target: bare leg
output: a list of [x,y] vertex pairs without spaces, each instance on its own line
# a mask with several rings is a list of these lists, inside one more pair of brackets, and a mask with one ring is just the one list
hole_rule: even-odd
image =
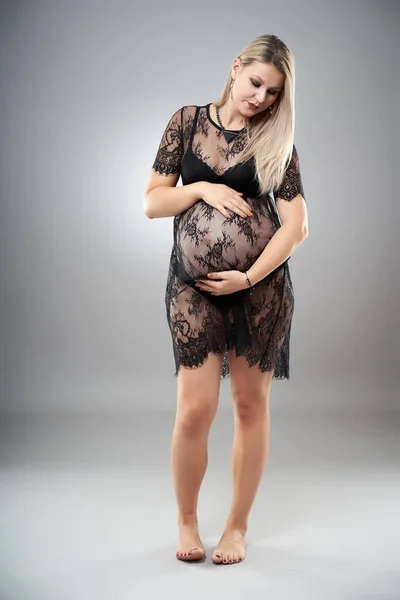
[[206,471],[208,460],[208,439],[209,431],[217,409],[220,386],[220,375],[223,356],[210,354],[204,365],[196,369],[189,369],[181,367],[178,374],[178,388],[177,411],[172,441],[172,450],[171,455],[175,489],[178,507],[179,544],[176,555],[179,560],[198,560],[205,557],[205,550],[199,535],[197,512],[199,492]]
[[233,499],[223,535],[218,545],[214,551],[212,561],[218,564],[222,563],[227,564],[241,562],[245,557],[245,550],[246,546],[245,535],[247,531],[249,513],[257,492],[266,463],[269,447],[270,427],[269,396],[273,371],[261,373],[257,367],[249,368],[243,357],[233,356],[231,362],[231,384],[234,407],[234,439],[232,451]]

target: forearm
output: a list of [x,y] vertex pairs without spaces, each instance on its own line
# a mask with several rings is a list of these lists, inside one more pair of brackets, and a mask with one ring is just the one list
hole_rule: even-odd
[[195,182],[195,183],[176,187],[166,186],[158,186],[146,195],[144,205],[144,212],[148,218],[158,218],[174,216],[184,211],[202,198],[202,182]]
[[275,233],[259,257],[247,271],[248,277],[252,285],[254,285],[267,276],[288,259],[307,236],[308,235],[288,224],[284,224]]

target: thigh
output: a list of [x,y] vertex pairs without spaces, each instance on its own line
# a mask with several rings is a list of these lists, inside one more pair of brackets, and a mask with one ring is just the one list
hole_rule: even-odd
[[[168,322],[172,337],[176,367],[184,366],[190,368],[200,368],[208,359],[208,355],[218,355],[223,354],[226,346],[225,323],[224,315],[212,300],[203,293],[173,277],[166,297]],[[196,379],[196,375],[189,375],[189,380]],[[206,370],[214,367],[207,365]]]
[[217,354],[209,353],[205,361],[201,366],[194,368],[180,366],[177,377],[177,396],[178,410],[188,410],[195,411],[199,413],[206,413],[213,416],[217,408],[220,389],[220,376],[223,358],[223,354]]
[[251,402],[251,398],[264,398],[268,401],[274,371],[272,370],[263,372],[259,369],[259,365],[249,366],[245,356],[236,356],[235,347],[229,353],[230,384],[233,399],[238,401]]

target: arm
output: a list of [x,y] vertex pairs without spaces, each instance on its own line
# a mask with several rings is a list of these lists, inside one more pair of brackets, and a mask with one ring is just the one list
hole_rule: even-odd
[[308,221],[306,204],[303,196],[299,194],[289,202],[279,197],[276,202],[282,224],[273,236],[261,254],[248,271],[247,274],[252,285],[254,285],[267,276],[290,257],[298,247],[308,236]]
[[198,182],[182,186],[175,187],[178,177],[169,175],[169,176],[160,175],[155,172],[152,172],[145,192],[144,209],[145,214],[149,219],[174,216],[184,211],[202,198],[202,182]]
[[292,154],[282,182],[275,194],[276,198],[276,205],[282,226],[276,232],[259,257],[247,272],[250,281],[253,286],[267,276],[289,258],[308,235],[308,223],[307,208],[305,200],[300,170],[299,157],[295,145],[293,145]]
[[181,162],[184,150],[183,138],[184,106],[172,115],[162,135],[145,191],[145,196],[143,206],[144,213],[149,219],[174,216],[184,211],[202,198],[203,188],[202,182],[176,187],[181,173]]
[[[247,271],[247,275],[252,286],[266,277],[290,257],[300,244],[308,235],[307,215],[305,201],[301,194],[297,194],[290,202],[282,199],[277,199],[277,205],[281,219],[282,225],[272,237],[259,257]],[[248,288],[246,273],[234,270],[213,273],[209,273],[206,280],[198,280],[197,287],[217,295],[228,294]],[[215,278],[219,281],[209,281]]]
[[[247,271],[248,278],[252,286],[266,277],[289,258],[308,235],[308,222],[306,205],[300,173],[298,155],[295,147],[293,146],[292,157],[286,170],[284,178],[275,195],[276,199],[276,205],[280,218],[281,226],[272,237],[261,254]],[[198,287],[217,295],[228,294],[244,289],[248,287],[246,273],[234,270],[208,274],[208,280],[199,280]],[[214,278],[220,281],[209,281]]]
[[[171,118],[162,136],[150,176],[146,187],[143,207],[145,215],[149,218],[165,217],[174,216],[183,212],[200,200],[204,200],[228,218],[230,218],[229,210],[244,217],[251,213],[248,204],[242,199],[242,193],[230,188],[223,184],[215,184],[205,181],[199,181],[194,183],[176,187],[181,173],[181,163],[184,152],[184,120],[183,116],[185,107],[181,107]],[[216,186],[218,192],[213,192]],[[209,192],[212,186],[213,191]]]

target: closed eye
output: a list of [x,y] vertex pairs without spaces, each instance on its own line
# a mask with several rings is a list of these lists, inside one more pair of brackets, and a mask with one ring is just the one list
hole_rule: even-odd
[[[258,88],[262,85],[260,83],[251,79],[251,82],[254,87]],[[277,93],[278,92],[274,91],[269,90],[268,92],[271,96],[275,96]]]

